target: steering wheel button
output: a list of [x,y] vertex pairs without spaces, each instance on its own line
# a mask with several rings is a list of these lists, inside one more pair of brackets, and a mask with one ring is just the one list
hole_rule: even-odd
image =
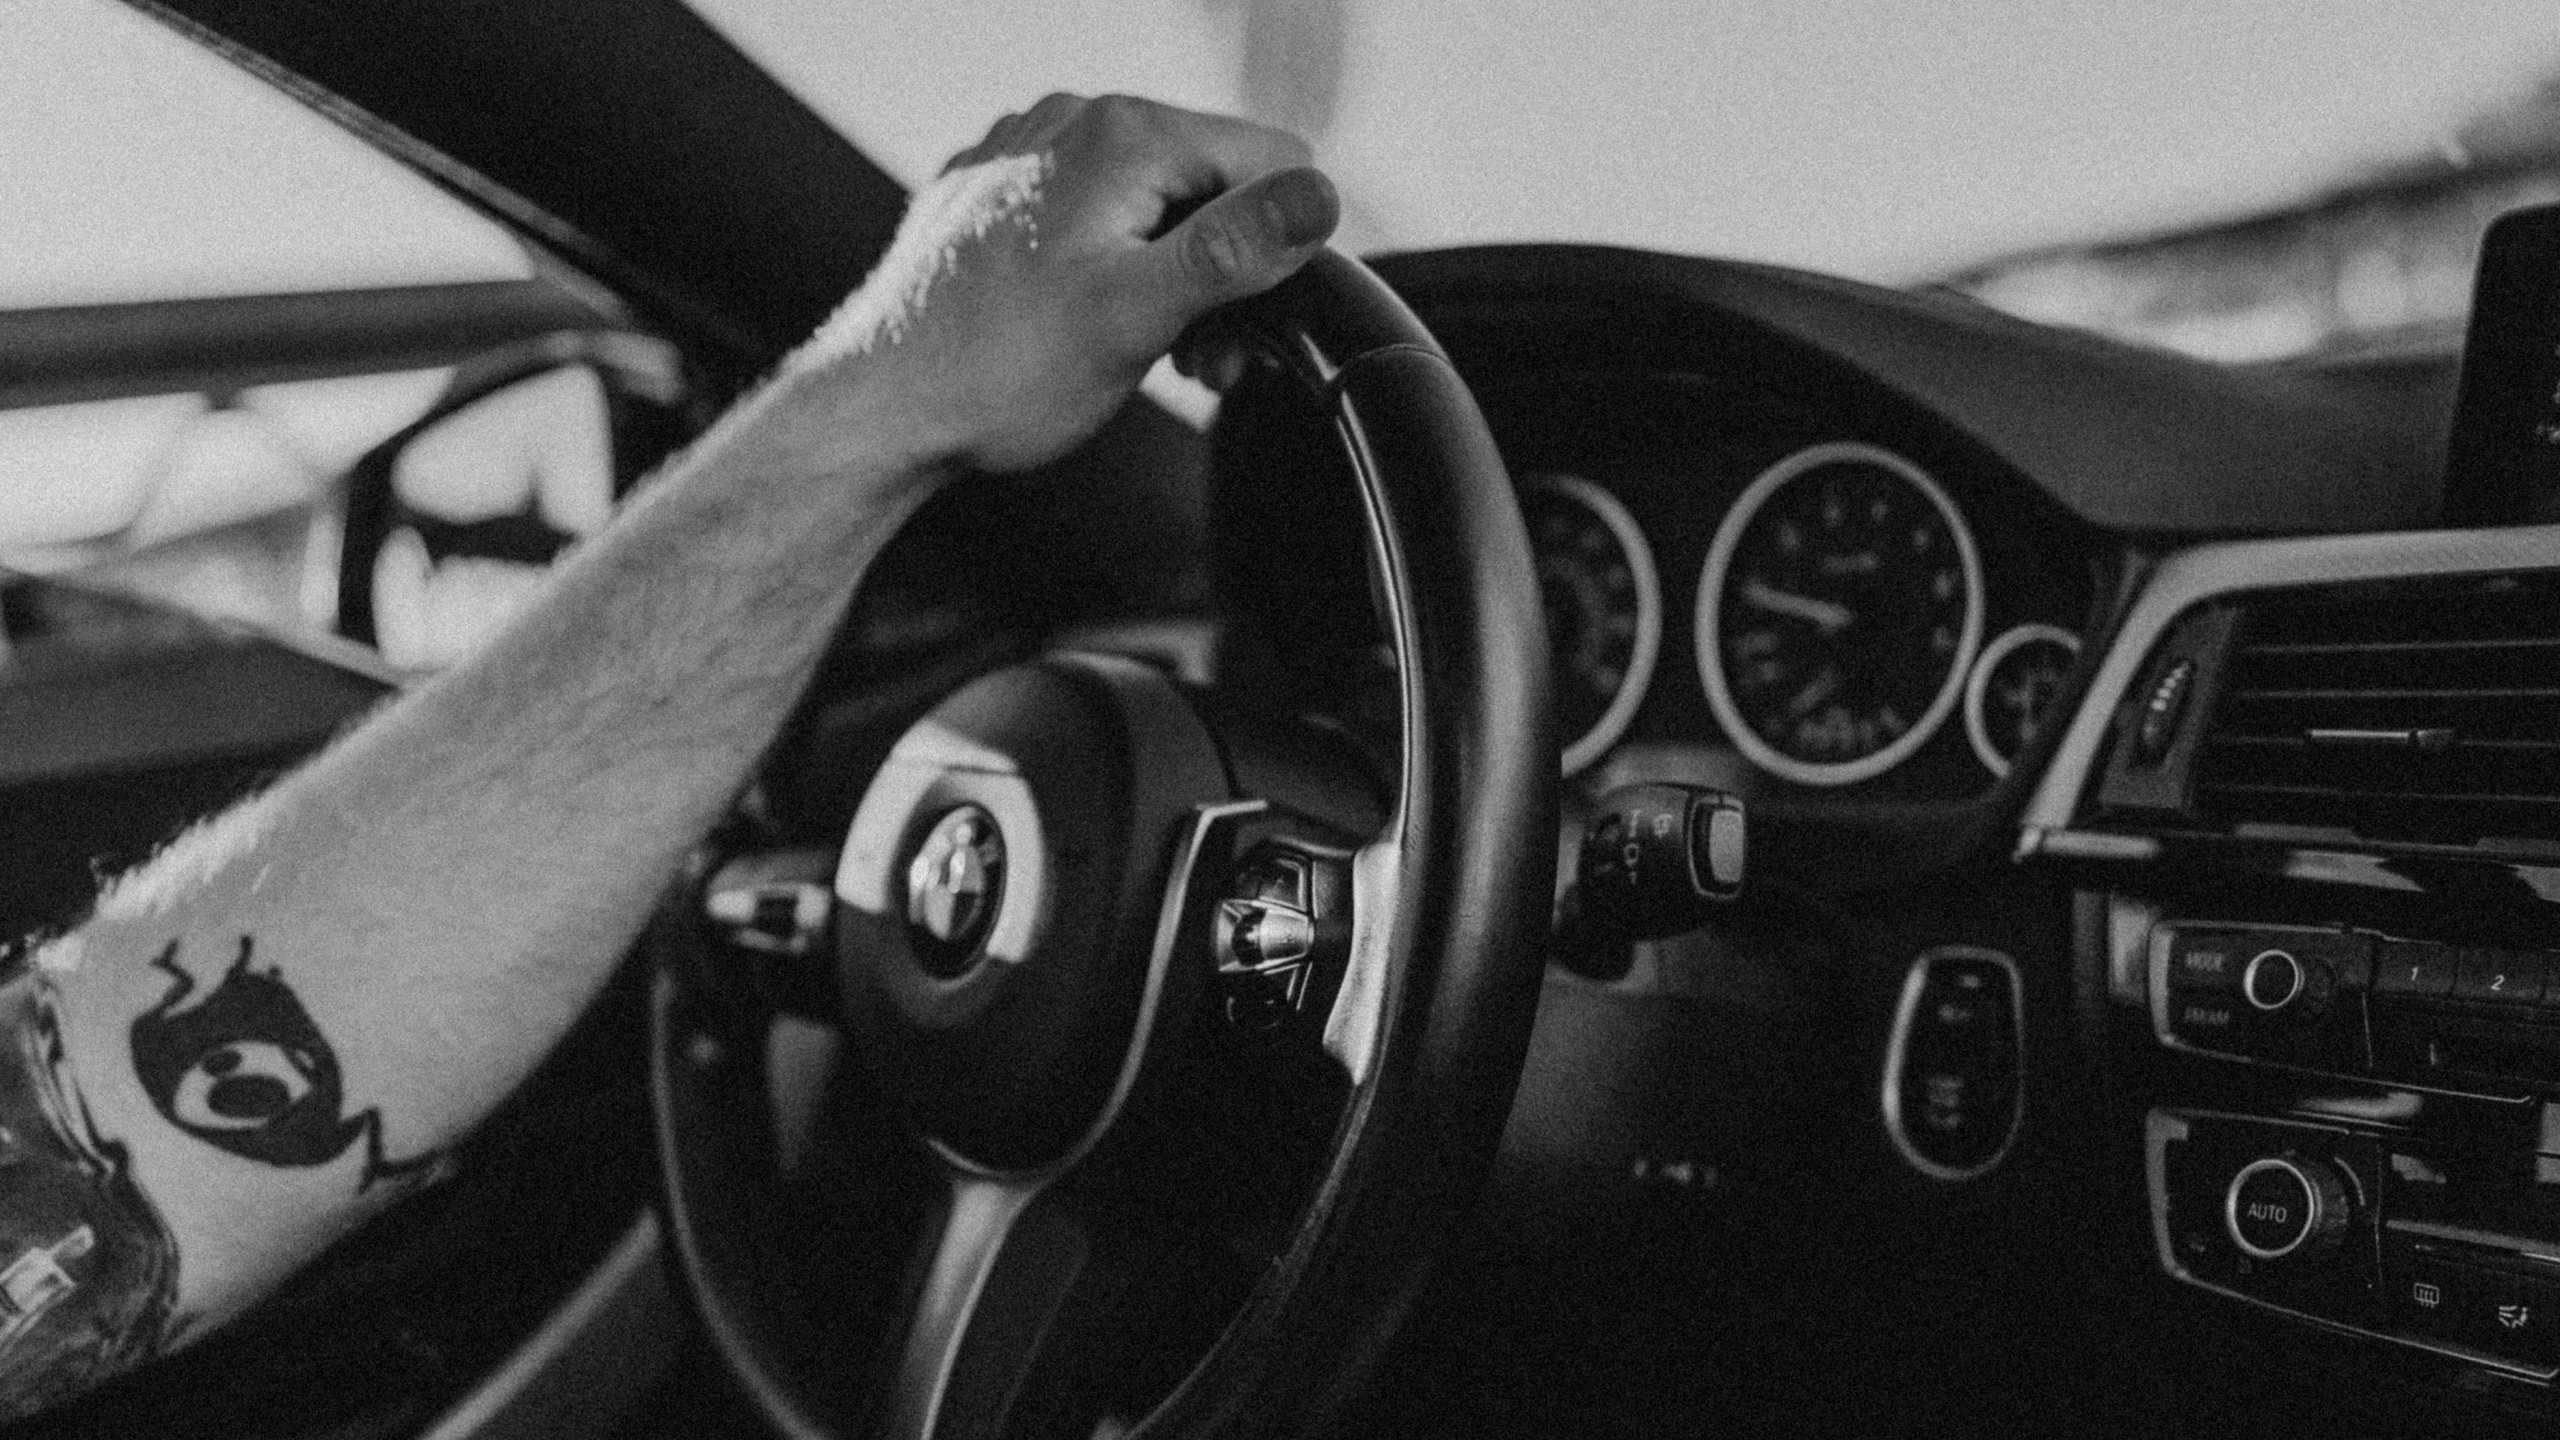
[[1235,890],[1239,898],[1266,901],[1303,912],[1312,908],[1308,890],[1308,863],[1299,856],[1273,854],[1258,856],[1239,873]]
[[1266,902],[1226,902],[1227,959],[1248,968],[1301,959],[1310,952],[1315,938],[1312,919],[1302,911]]

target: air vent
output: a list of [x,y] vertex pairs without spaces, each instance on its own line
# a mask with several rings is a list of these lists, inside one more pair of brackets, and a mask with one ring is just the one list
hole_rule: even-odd
[[2374,841],[2462,845],[2516,841],[2540,851],[2560,842],[2560,571],[2331,586],[2250,596],[2194,774],[2193,803],[2199,818],[2244,833],[2341,832]]

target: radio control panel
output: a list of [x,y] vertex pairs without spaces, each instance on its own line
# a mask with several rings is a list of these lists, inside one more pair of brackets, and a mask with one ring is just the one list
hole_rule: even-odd
[[2396,938],[2353,929],[2178,921],[2153,927],[2149,960],[2153,1025],[2162,1042],[2177,1048],[2323,1074],[2505,1098],[2560,1091],[2560,953],[2447,945]]

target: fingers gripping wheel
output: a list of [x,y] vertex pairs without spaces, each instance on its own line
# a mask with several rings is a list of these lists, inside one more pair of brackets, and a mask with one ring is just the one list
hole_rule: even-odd
[[[979,681],[917,725],[874,780],[837,872],[842,1025],[879,1072],[870,1103],[898,1116],[911,1142],[855,1168],[854,1189],[893,1169],[939,1173],[945,1199],[919,1215],[862,1193],[825,1196],[829,1216],[860,1215],[841,1268],[892,1272],[821,1294],[768,1251],[811,1248],[774,1218],[787,1208],[770,1159],[758,1032],[681,921],[661,922],[651,1076],[670,1226],[681,1272],[716,1351],[786,1435],[1006,1436],[1059,1425],[1059,1375],[1163,1371],[1136,1410],[1110,1410],[1142,1434],[1198,1437],[1313,1432],[1338,1414],[1385,1350],[1440,1244],[1485,1177],[1510,1104],[1538,994],[1553,883],[1557,759],[1537,584],[1508,478],[1472,401],[1427,332],[1365,267],[1327,251],[1279,288],[1217,317],[1323,407],[1358,483],[1384,627],[1399,663],[1401,780],[1388,822],[1362,845],[1291,836],[1279,810],[1227,791],[1215,738],[1167,681],[1112,662],[1065,656]],[[1236,968],[1261,973],[1300,953],[1268,894],[1240,892],[1231,859],[1270,851],[1311,855],[1307,949],[1344,958],[1308,992],[1296,979],[1272,993],[1321,1007],[1306,1023],[1234,1027],[1270,1054],[1303,1037],[1333,1106],[1258,1263],[1173,1367],[1110,1317],[1197,1304],[1199,1285],[1176,1256],[1144,1254],[1162,1228],[1104,1223],[1134,1206],[1128,1157],[1170,1123],[1150,1109],[1179,1019],[1233,1009]],[[1271,1134],[1186,1132],[1177,1150],[1254,1157]],[[934,1235],[902,1284],[902,1221]],[[1350,897],[1346,944],[1330,932],[1341,891]]]

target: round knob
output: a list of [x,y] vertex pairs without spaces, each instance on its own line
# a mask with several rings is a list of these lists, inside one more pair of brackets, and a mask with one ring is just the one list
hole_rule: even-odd
[[2260,1260],[2275,1260],[2324,1248],[2334,1242],[2347,1225],[2351,1204],[2344,1186],[2332,1166],[2289,1155],[2259,1159],[2243,1167],[2229,1183],[2224,1206],[2227,1230],[2242,1253]]
[[2279,949],[2267,949],[2254,956],[2243,970],[2242,991],[2253,1007],[2266,1013],[2281,1010],[2299,997],[2305,988],[2306,976],[2302,962],[2289,952]]

